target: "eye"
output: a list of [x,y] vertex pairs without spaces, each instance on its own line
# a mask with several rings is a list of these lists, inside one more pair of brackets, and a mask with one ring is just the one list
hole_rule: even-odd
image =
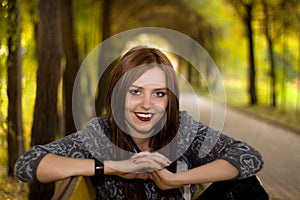
[[164,97],[166,94],[167,93],[162,91],[158,91],[154,93],[154,96],[159,97]]
[[137,89],[130,89],[129,92],[130,94],[135,95],[140,95],[141,93],[141,91]]

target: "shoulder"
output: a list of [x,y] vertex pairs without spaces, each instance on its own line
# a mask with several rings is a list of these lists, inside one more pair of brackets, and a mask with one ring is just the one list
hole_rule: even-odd
[[91,155],[99,160],[101,160],[105,158],[107,159],[111,159],[112,147],[113,145],[110,139],[111,138],[110,129],[110,125],[109,121],[107,117],[100,117],[98,118],[94,118],[90,120],[87,124],[85,129],[84,129],[79,132],[79,136],[82,143],[85,147],[91,154]]
[[206,132],[209,128],[208,126],[204,124],[199,121],[194,119],[191,115],[189,115],[187,111],[180,111],[179,116],[179,132],[186,131],[191,132],[191,131],[196,133],[201,132]]
[[180,119],[179,120],[178,139],[179,145],[180,143],[180,148],[181,150],[185,150],[191,145],[197,141],[203,141],[209,129],[208,126],[207,126],[196,120],[185,111],[181,111],[179,115]]
[[110,126],[109,119],[106,117],[99,117],[97,118],[93,118],[89,121],[87,123],[85,129],[82,130],[85,132],[99,133],[103,133],[107,134],[107,132],[110,132]]
[[83,130],[79,131],[78,134],[80,138],[81,141],[92,141],[95,139],[101,139],[105,138],[110,137],[110,128],[109,121],[107,117],[100,117],[98,118],[93,118],[89,121],[88,122]]
[[207,154],[217,142],[222,134],[220,131],[217,131],[209,127],[209,126],[194,119],[185,111],[181,111],[183,112],[180,112],[180,118],[179,133],[179,137],[180,143],[185,144],[184,146],[185,150],[188,146],[197,150],[199,154]]

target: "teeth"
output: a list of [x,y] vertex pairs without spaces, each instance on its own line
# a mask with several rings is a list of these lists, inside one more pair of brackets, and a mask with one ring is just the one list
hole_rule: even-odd
[[147,113],[137,113],[137,116],[145,118],[150,118],[152,115],[153,114]]

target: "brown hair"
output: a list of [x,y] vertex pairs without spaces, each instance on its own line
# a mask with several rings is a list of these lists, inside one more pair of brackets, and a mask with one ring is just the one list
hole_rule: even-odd
[[124,121],[119,119],[124,119],[124,106],[126,93],[128,90],[129,86],[145,72],[153,67],[160,67],[165,72],[166,76],[168,92],[168,105],[166,110],[167,118],[165,125],[160,132],[151,138],[150,146],[153,151],[157,150],[165,146],[173,139],[176,134],[178,129],[179,103],[178,98],[179,94],[176,76],[171,63],[167,57],[160,51],[158,49],[145,47],[135,47],[126,53],[119,61],[113,69],[111,73],[111,77],[107,95],[106,108],[112,128],[112,141],[119,147],[128,151],[132,150],[132,147],[124,140],[123,136],[126,135],[120,126],[124,126]]
[[[168,145],[177,134],[179,123],[179,93],[176,76],[175,72],[171,63],[167,56],[158,49],[138,46],[130,50],[123,56],[120,59],[112,70],[110,80],[110,82],[107,94],[106,105],[106,110],[110,121],[111,129],[111,141],[118,147],[127,151],[133,151],[134,145],[133,139],[121,128],[125,126],[124,122],[125,102],[126,93],[132,83],[142,75],[145,71],[155,67],[160,67],[164,72],[166,76],[168,92],[168,105],[166,109],[166,120],[159,132],[150,138],[150,147],[152,151],[156,151]],[[129,195],[128,197],[135,194],[140,200],[145,194],[145,189],[142,184],[134,184],[138,182],[132,180],[125,180],[124,187],[125,196]],[[169,145],[166,155],[170,158],[171,154],[174,153],[174,145]],[[117,158],[122,157],[118,152]]]

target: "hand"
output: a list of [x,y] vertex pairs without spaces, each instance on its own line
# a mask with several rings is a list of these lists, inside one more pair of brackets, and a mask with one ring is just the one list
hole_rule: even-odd
[[149,178],[153,180],[156,185],[161,189],[164,190],[178,188],[183,186],[184,185],[180,185],[176,179],[178,174],[177,173],[173,173],[171,172],[166,169],[163,169],[155,171],[149,173]]
[[155,152],[151,152],[145,151],[146,152],[141,152],[136,154],[131,157],[131,159],[134,159],[134,163],[139,165],[144,165],[147,167],[143,170],[149,171],[152,171],[160,169],[162,169],[165,167],[169,166],[171,163],[171,161],[163,155],[159,153]]
[[149,177],[148,172],[162,169],[167,166],[171,163],[171,161],[161,154],[160,154],[156,152],[151,153],[149,152],[141,152],[134,155],[129,159],[128,160],[116,161],[106,161],[104,162],[105,166],[105,174],[116,175],[128,179],[138,178],[143,179],[148,179]]

